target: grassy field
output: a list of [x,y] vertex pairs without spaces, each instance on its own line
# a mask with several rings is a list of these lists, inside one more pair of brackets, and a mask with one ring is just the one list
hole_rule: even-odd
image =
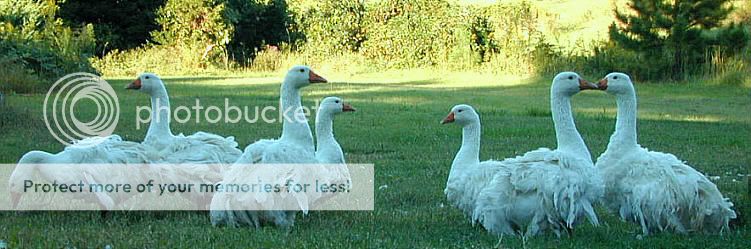
[[[366,212],[315,212],[298,219],[294,228],[288,231],[268,227],[257,230],[211,227],[206,212],[118,212],[103,220],[97,212],[37,212],[18,214],[0,211],[0,240],[5,240],[11,248],[101,248],[109,244],[116,248],[192,248],[343,247],[431,248],[454,247],[489,248],[499,241],[478,226],[473,227],[460,212],[446,203],[443,191],[451,162],[460,145],[461,130],[455,125],[439,125],[440,121],[454,104],[465,103],[475,106],[483,119],[482,159],[511,157],[539,147],[555,147],[555,138],[549,108],[548,88],[552,77],[528,79],[464,73],[446,73],[416,70],[386,72],[363,75],[340,75],[318,72],[332,83],[308,87],[303,94],[304,105],[326,96],[340,96],[357,108],[358,112],[340,115],[335,122],[335,132],[349,163],[375,163],[375,210]],[[749,227],[751,208],[746,181],[751,161],[751,101],[748,88],[709,85],[701,83],[677,84],[641,84],[637,83],[639,98],[639,138],[642,145],[653,150],[673,153],[706,174],[721,177],[717,182],[721,191],[735,203],[735,209],[744,214],[739,225],[723,236],[694,234],[687,236],[660,234],[639,240],[640,227],[622,221],[598,208],[602,223],[601,227],[578,226],[574,236],[559,239],[550,234],[531,238],[526,245],[532,248],[748,248],[751,231]],[[222,105],[226,97],[232,104],[254,106],[276,105],[278,99],[279,75],[257,75],[253,77],[178,77],[165,79],[173,105],[192,105],[198,97],[202,103]],[[0,117],[0,163],[15,163],[23,153],[33,149],[59,152],[62,148],[46,130],[41,113],[43,95],[8,96]],[[581,93],[574,98],[577,125],[595,157],[603,152],[614,126],[615,103],[612,97],[598,91]],[[207,131],[236,137],[242,147],[258,139],[279,136],[281,124],[190,124],[172,126],[174,132],[189,134],[198,131]],[[131,79],[108,79],[117,91],[122,111],[116,133],[128,140],[142,141],[146,130],[135,130],[135,106],[150,104],[147,96],[122,89]],[[522,239],[507,237],[502,242],[503,247],[518,248],[522,246]],[[93,109],[81,113],[82,117],[93,113]],[[9,198],[0,193],[0,202]],[[603,76],[588,77],[595,80]]]

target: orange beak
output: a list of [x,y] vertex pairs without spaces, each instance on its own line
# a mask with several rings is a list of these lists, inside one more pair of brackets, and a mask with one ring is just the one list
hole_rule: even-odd
[[445,124],[454,122],[455,120],[454,116],[454,112],[449,113],[442,121],[441,124]]
[[343,112],[353,112],[357,110],[350,105],[351,104],[345,103],[344,102],[342,109]]
[[311,70],[309,73],[309,81],[311,84],[314,83],[327,83],[327,80],[324,78],[318,75]]
[[585,90],[598,89],[598,86],[585,80],[581,78],[579,78],[580,91],[581,90]]
[[136,90],[140,89],[142,85],[139,77],[138,79],[137,79],[125,87],[125,89],[131,89]]
[[14,210],[16,209],[20,201],[21,195],[20,193],[12,192],[10,193],[11,197],[11,200],[12,206]]
[[607,78],[605,78],[601,79],[598,83],[598,89],[601,90],[607,90],[608,85],[607,85],[608,83]]

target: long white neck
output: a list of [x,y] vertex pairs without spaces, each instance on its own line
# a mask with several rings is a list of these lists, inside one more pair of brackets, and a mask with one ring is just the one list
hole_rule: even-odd
[[558,150],[581,156],[591,161],[591,155],[584,141],[576,128],[573,117],[569,96],[563,94],[551,93],[551,111],[556,133]]
[[323,111],[319,111],[316,116],[315,124],[316,134],[316,138],[317,144],[319,148],[323,145],[322,142],[328,142],[332,141],[336,142],[333,133],[333,114]]
[[283,83],[280,92],[281,93],[280,100],[283,122],[282,134],[280,140],[286,141],[288,140],[301,145],[305,146],[314,150],[313,137],[302,107],[299,90],[289,84]]
[[480,142],[481,132],[481,126],[479,122],[473,122],[463,127],[462,136],[462,145],[455,157],[452,164],[451,170],[449,174],[449,183],[454,178],[458,176],[459,172],[466,169],[470,165],[478,165],[479,163]]
[[319,158],[319,162],[334,163],[344,163],[343,154],[341,147],[334,137],[333,130],[333,114],[320,110],[317,114],[315,122],[316,136],[316,157]]
[[620,94],[616,95],[617,109],[617,118],[615,130],[610,139],[608,146],[608,150],[613,146],[623,147],[628,146],[638,146],[637,141],[636,127],[637,115],[637,103],[635,93],[631,92],[631,94]]
[[157,139],[171,138],[173,135],[170,128],[170,117],[171,112],[168,94],[163,84],[159,84],[150,92],[151,98],[152,118],[145,140],[146,141]]

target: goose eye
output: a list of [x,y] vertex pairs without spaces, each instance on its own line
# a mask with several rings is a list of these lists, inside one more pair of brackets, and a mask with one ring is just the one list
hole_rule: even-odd
[[145,79],[150,79],[150,76],[145,76]]
[[299,70],[301,73],[305,72],[305,69],[301,69]]
[[341,102],[338,100],[336,100],[335,103],[337,103],[337,104]]
[[461,110],[457,110],[457,112],[462,112],[464,110],[459,109]]
[[569,80],[573,80],[575,78],[573,76],[569,76],[568,78]]
[[616,80],[618,79],[618,76],[614,76],[613,79]]

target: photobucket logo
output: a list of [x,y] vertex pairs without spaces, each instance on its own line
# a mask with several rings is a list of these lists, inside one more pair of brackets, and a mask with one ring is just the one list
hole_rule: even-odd
[[[118,98],[110,84],[94,74],[86,73],[72,73],[64,76],[54,83],[45,96],[43,114],[46,126],[55,139],[68,146],[75,141],[90,137],[111,135],[117,125],[120,112]],[[91,101],[96,108],[96,114],[94,118],[88,121],[81,121],[76,114],[83,113],[77,104]]]
[[236,124],[241,122],[250,123],[280,123],[286,120],[288,122],[307,122],[307,117],[316,111],[319,103],[317,99],[312,107],[302,106],[295,108],[282,108],[279,106],[239,106],[231,104],[229,99],[225,97],[223,106],[212,105],[204,106],[199,99],[195,99],[194,105],[190,106],[176,106],[173,111],[168,103],[164,103],[159,99],[155,99],[151,106],[136,106],[136,129],[141,129],[143,126],[153,122],[159,123],[164,122],[176,122],[182,124],[191,122],[215,124],[220,123]]

